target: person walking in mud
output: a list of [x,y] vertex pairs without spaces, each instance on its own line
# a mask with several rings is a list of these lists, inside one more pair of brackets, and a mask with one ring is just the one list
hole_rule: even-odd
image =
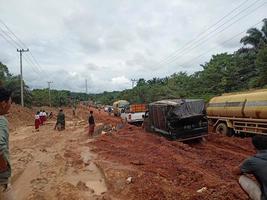
[[89,129],[89,133],[88,131],[89,137],[92,137],[94,133],[95,123],[94,116],[93,115],[93,111],[90,111],[89,118],[88,117]]
[[65,115],[62,109],[61,108],[57,116],[57,121],[54,129],[60,131],[64,130],[65,128]]
[[35,131],[39,131],[40,123],[40,115],[39,117],[40,112],[38,110],[37,113],[35,115]]
[[[252,200],[267,200],[267,136],[259,135],[252,137],[252,143],[255,148],[257,152],[254,156],[248,158],[238,167],[234,170],[235,174],[240,176],[239,179],[239,183],[241,187],[248,195]],[[249,174],[253,175],[256,178],[257,182],[253,181],[252,179],[247,176]]]
[[73,106],[72,109],[73,117],[77,116],[76,115],[76,106]]
[[7,90],[4,88],[0,88],[0,200],[10,200],[15,199],[12,190],[10,186],[11,168],[10,162],[9,159],[9,137],[8,122],[5,116],[8,113],[11,106],[11,92]]
[[110,107],[108,107],[108,112],[109,116],[111,116],[112,108]]

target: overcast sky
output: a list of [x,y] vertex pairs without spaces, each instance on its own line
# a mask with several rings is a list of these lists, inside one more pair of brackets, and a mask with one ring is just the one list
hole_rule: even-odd
[[[121,90],[131,87],[131,79],[162,77],[168,76],[176,72],[183,71],[191,73],[202,69],[200,65],[208,61],[212,54],[236,51],[241,45],[238,40],[246,33],[236,35],[258,23],[266,16],[267,11],[266,0],[148,0],[33,0],[0,0],[0,18],[28,47],[40,66],[37,66],[29,53],[23,53],[27,60],[24,60],[24,79],[31,88],[47,88],[47,81],[53,81],[52,88],[84,92],[86,78],[88,82],[88,92],[93,93],[106,91]],[[7,65],[13,74],[19,74],[19,56],[14,45],[13,46],[3,39],[4,34],[7,39],[7,34],[15,39],[12,34],[7,31],[5,26],[0,23],[0,61]],[[204,32],[208,28],[236,8],[235,10],[217,24]],[[261,27],[261,23],[255,27]],[[196,38],[194,42],[188,43]]]

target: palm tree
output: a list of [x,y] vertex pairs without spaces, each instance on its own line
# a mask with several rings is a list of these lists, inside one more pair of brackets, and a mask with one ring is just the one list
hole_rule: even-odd
[[244,44],[245,45],[251,45],[253,49],[257,50],[261,47],[267,45],[267,18],[263,19],[263,25],[261,29],[262,30],[260,30],[256,28],[252,28],[248,29],[247,34],[247,35],[242,38],[241,38],[240,42]]

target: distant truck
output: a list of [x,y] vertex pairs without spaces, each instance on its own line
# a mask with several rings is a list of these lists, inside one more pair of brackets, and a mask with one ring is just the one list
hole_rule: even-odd
[[145,113],[144,127],[146,131],[159,133],[171,139],[176,139],[182,141],[190,140],[205,137],[208,133],[208,129],[207,122],[204,111],[205,107],[204,100],[198,99],[174,99],[170,100],[165,100],[159,101],[149,104],[148,108],[148,112]]
[[128,101],[124,100],[117,100],[119,101],[115,101],[113,104],[113,110],[114,116],[119,116],[121,115],[121,111],[126,109],[130,104]]
[[226,94],[211,99],[207,106],[207,115],[209,126],[213,132],[225,134],[229,136],[242,133],[257,134],[267,135],[267,88],[262,90],[257,90],[245,92]]
[[121,116],[122,119],[126,121],[130,124],[140,125],[142,124],[144,120],[144,116],[147,109],[147,108],[146,104],[131,104],[130,106],[125,109],[125,111],[122,111]]

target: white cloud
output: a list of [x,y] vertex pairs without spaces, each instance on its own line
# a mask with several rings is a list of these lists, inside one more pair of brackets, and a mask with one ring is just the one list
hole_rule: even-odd
[[[266,17],[266,6],[252,13],[253,6],[247,13],[248,17],[244,17],[237,23],[213,37],[207,37],[208,41],[196,47],[196,40],[190,48],[179,50],[183,46],[200,34],[204,30],[242,2],[241,0],[234,1],[208,0],[204,1],[188,0],[171,0],[167,1],[161,0],[136,1],[128,0],[121,1],[117,0],[104,0],[100,3],[96,0],[48,0],[44,1],[24,0],[0,0],[0,17],[27,45],[38,61],[42,69],[38,69],[24,60],[24,76],[27,84],[34,88],[40,88],[47,87],[47,81],[53,81],[52,87],[59,89],[66,89],[76,91],[85,91],[85,79],[87,79],[90,92],[97,92],[119,90],[131,87],[130,79],[164,77],[179,71],[186,71],[190,73],[201,69],[200,64],[208,60],[212,54],[223,52],[231,52],[240,47],[239,41],[242,35],[226,43],[225,41]],[[0,60],[8,65],[11,72],[15,74],[19,73],[19,57],[15,47],[9,45],[0,35]],[[243,9],[253,2],[247,1]],[[23,55],[30,57],[29,53]],[[243,10],[239,8],[237,12]]]
[[121,77],[115,77],[111,79],[112,84],[119,85],[129,85],[130,84],[130,80],[128,79],[124,76],[119,76]]

